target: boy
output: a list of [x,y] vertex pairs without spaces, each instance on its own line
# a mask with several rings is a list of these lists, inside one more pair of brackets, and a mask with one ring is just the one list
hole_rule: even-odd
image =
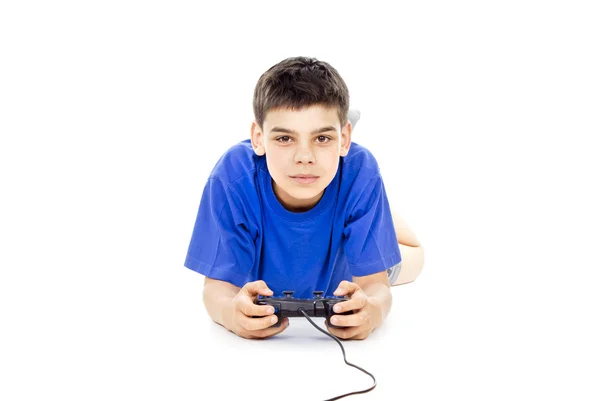
[[[292,290],[296,298],[311,298],[316,290],[325,291],[324,296],[349,296],[349,300],[336,305],[336,312],[354,310],[354,314],[334,317],[337,328],[326,326],[330,333],[342,339],[364,339],[383,322],[389,311],[392,298],[390,286],[414,280],[422,268],[422,251],[417,240],[400,218],[392,216],[377,162],[367,149],[351,141],[352,123],[348,120],[349,94],[345,82],[331,65],[313,58],[291,57],[273,66],[262,75],[256,85],[253,102],[255,120],[251,126],[251,137],[233,146],[219,159],[206,183],[184,266],[205,275],[203,298],[206,309],[213,320],[243,338],[264,338],[283,332],[290,322],[285,318],[280,327],[271,327],[277,320],[272,307],[254,305],[258,295],[280,296],[283,291]],[[402,270],[400,249],[404,246],[412,256],[410,264],[404,257]],[[408,267],[408,273],[397,275]]]

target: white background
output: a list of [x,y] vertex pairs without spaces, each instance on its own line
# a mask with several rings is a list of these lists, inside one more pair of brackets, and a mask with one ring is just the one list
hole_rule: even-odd
[[374,391],[350,399],[599,399],[599,226],[600,42],[599,13],[593,1],[416,2],[387,5],[377,2],[260,2],[232,3],[163,1],[41,2],[7,1],[0,4],[0,399],[165,399],[215,399],[215,390],[227,399],[321,399],[370,386],[369,377],[343,364],[340,347],[300,318],[281,336],[263,342],[240,339],[210,321],[201,302],[203,277],[183,266],[204,182],[222,151],[250,134],[252,89],[262,72],[288,56],[314,56],[336,66],[350,88],[352,106],[363,112],[352,139],[372,150],[379,161],[391,204],[414,230],[426,250],[425,268],[415,283],[394,288],[394,307],[385,325],[365,341],[345,343],[348,360],[374,373],[379,383]]

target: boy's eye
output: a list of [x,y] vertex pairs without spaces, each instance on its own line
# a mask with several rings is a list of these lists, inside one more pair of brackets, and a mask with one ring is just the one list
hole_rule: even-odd
[[[283,143],[288,143],[292,141],[292,138],[288,136],[281,136],[274,139],[278,142]],[[322,135],[317,137],[317,141],[320,143],[327,143],[331,138]]]

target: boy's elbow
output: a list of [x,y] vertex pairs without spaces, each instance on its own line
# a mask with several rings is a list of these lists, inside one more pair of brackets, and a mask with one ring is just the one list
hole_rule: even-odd
[[409,283],[415,281],[422,271],[424,266],[424,251],[422,246],[414,247],[400,244],[400,246],[402,257],[402,264],[399,276],[394,285],[399,285]]

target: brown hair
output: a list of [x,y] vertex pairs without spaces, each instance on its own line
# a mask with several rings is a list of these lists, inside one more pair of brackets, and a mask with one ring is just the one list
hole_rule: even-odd
[[336,69],[326,62],[312,58],[299,56],[287,58],[276,64],[262,74],[257,83],[254,91],[253,106],[255,121],[262,130],[265,117],[268,111],[284,107],[289,109],[296,110],[317,104],[327,107],[337,107],[339,119],[342,126],[348,121],[349,99],[349,92],[346,84]]

